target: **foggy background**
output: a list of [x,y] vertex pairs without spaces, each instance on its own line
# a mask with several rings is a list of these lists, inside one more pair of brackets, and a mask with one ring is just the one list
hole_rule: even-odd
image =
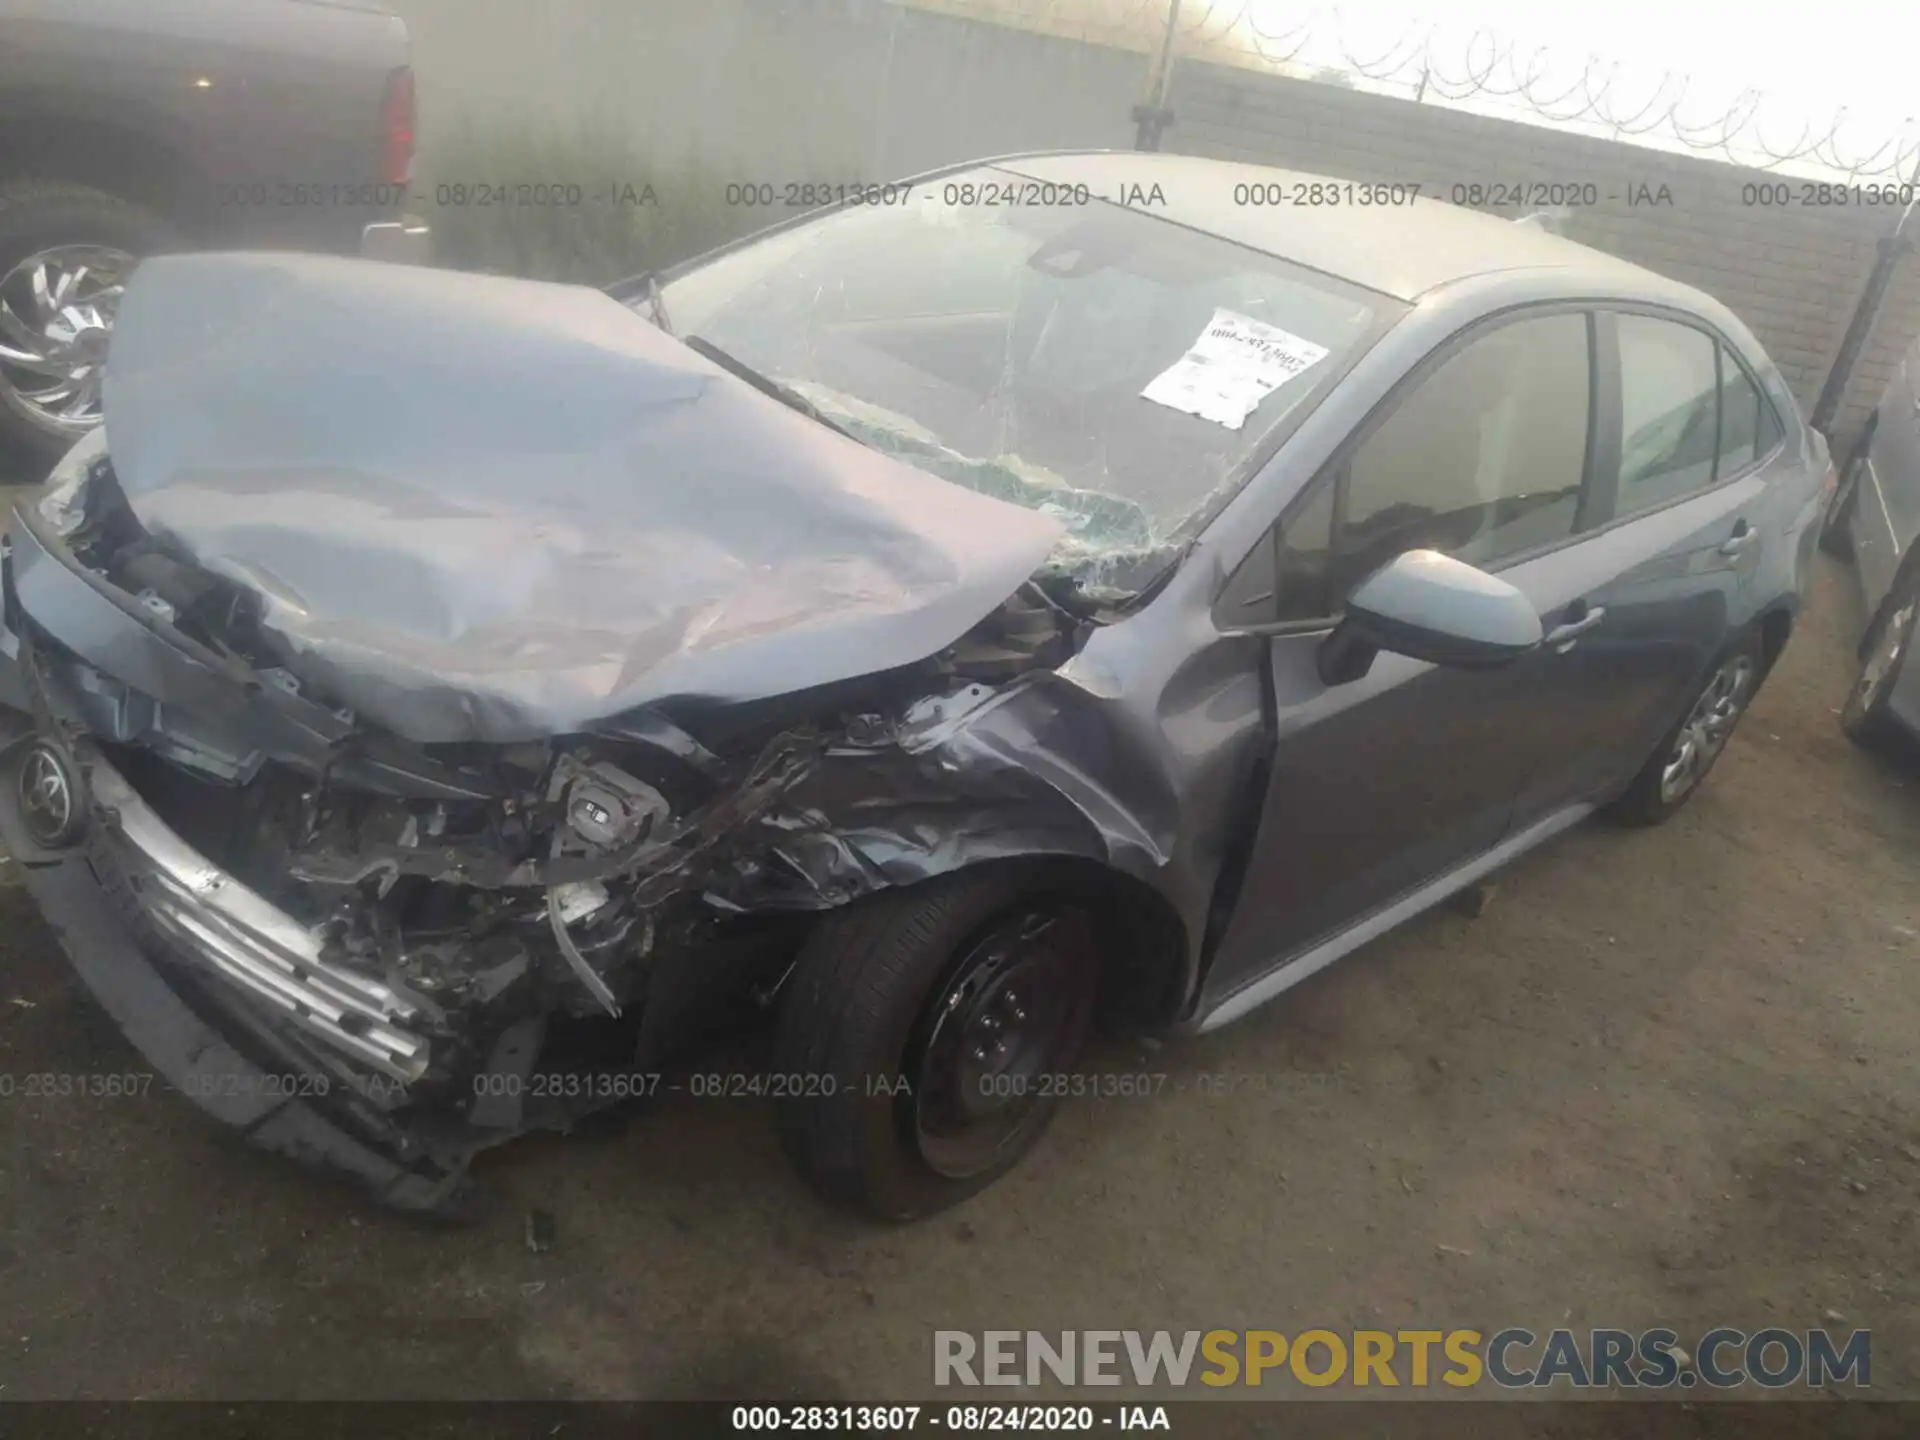
[[[1128,148],[1166,22],[1168,0],[568,0],[390,0],[411,28],[419,84],[420,148],[415,189],[445,264],[595,284],[672,262],[796,212],[727,201],[729,183],[874,184],[975,157],[1046,148]],[[1568,218],[1570,236],[1705,290],[1738,312],[1768,348],[1806,409],[1821,392],[1882,241],[1899,218],[1895,206],[1754,206],[1751,186],[1807,173],[1880,184],[1905,178],[1915,150],[1899,133],[1861,140],[1835,119],[1768,137],[1791,94],[1751,92],[1727,100],[1677,71],[1686,56],[1656,46],[1640,58],[1651,81],[1584,62],[1568,41],[1557,52],[1412,29],[1374,53],[1313,8],[1253,0],[1183,0],[1169,103],[1176,118],[1161,147],[1365,181],[1416,182],[1443,200],[1457,182],[1599,182],[1601,202]],[[1902,265],[1848,382],[1831,431],[1837,454],[1849,443],[1920,327],[1920,266]],[[483,207],[440,186],[546,184],[652,187],[642,206]],[[1666,188],[1666,204],[1634,205]]]

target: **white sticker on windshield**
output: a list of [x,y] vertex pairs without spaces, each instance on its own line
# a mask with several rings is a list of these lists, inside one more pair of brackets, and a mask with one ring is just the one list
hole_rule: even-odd
[[1148,400],[1238,430],[1266,395],[1328,356],[1327,348],[1281,329],[1225,309],[1216,309],[1210,322],[1182,358],[1153,379],[1140,394]]

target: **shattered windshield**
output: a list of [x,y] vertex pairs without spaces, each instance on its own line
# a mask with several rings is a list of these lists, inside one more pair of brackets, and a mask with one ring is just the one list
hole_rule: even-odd
[[1069,531],[1048,565],[1090,593],[1127,594],[1161,573],[1240,477],[1238,469],[1265,431],[1324,387],[1372,328],[1384,299],[1264,254],[1059,185],[1047,205],[982,203],[988,183],[1006,186],[1015,177],[987,169],[916,185],[904,202],[855,205],[728,253],[671,281],[662,297],[678,334],[701,337],[807,401],[858,439],[953,482],[1057,517]]

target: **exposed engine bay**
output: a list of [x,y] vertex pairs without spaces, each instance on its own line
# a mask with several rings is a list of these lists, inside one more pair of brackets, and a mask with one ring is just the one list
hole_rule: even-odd
[[[7,564],[8,613],[30,712],[67,755],[148,871],[146,916],[166,937],[202,953],[245,921],[150,901],[204,861],[316,941],[282,940],[269,963],[345,1002],[336,1007],[256,986],[274,1023],[259,1059],[326,1076],[366,1136],[456,1176],[473,1150],[537,1126],[561,1127],[633,1091],[616,1078],[674,1060],[732,1006],[772,998],[799,933],[795,919],[891,882],[874,860],[892,849],[901,880],[962,858],[950,835],[848,836],[818,803],[825,794],[912,810],[916,793],[949,811],[958,792],[951,760],[926,753],[960,718],[1070,655],[1090,626],[1028,585],[957,643],[919,665],[751,705],[645,707],[583,734],[519,743],[416,744],[380,731],[294,676],[261,626],[258,598],[155,541],[132,514],[104,454],[89,460],[83,504],[64,514],[57,491],[33,525],[17,527]],[[148,690],[129,685],[86,655],[127,666],[128,634],[94,650],[95,624],[58,636],[33,617],[67,610],[52,594],[79,577],[120,598],[153,639]],[[983,802],[1032,819],[1036,833],[1010,828],[992,842],[1015,848],[1051,831],[1079,830],[1076,849],[1099,845],[1088,823],[1044,783],[982,768]],[[168,876],[149,863],[169,845],[139,840],[127,811],[149,811],[191,857]],[[578,1083],[529,1085],[535,1067],[572,1069]],[[255,967],[280,919],[251,925]],[[163,661],[185,662],[192,683],[169,683]]]
[[[1065,532],[1058,518],[948,482],[794,411],[592,290],[294,256],[165,257],[143,266],[118,319],[104,426],[74,447],[5,537],[0,645],[0,830],[83,979],[174,1084],[269,1148],[350,1171],[408,1209],[440,1209],[476,1151],[532,1128],[565,1128],[696,1049],[738,1011],[775,1000],[815,916],[875,894],[995,862],[1081,864],[1100,894],[1107,983],[1161,1023],[1184,1001],[1239,830],[1181,824],[1187,806],[1245,811],[1264,715],[1253,648],[1233,642],[1164,681],[1171,710],[1122,704],[1114,677],[1136,654],[1113,623],[1138,595],[1090,592],[1046,559]],[[313,1107],[258,1098],[274,1076],[325,1085]]]

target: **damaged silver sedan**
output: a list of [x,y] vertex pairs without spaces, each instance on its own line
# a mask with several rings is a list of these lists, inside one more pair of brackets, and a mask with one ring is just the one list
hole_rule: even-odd
[[296,255],[173,256],[143,265],[126,292],[106,374],[105,425],[72,451],[8,535],[0,648],[1,832],[83,980],[173,1085],[265,1147],[356,1177],[398,1207],[458,1211],[477,1150],[641,1093],[744,1006],[777,1010],[769,1084],[788,1152],[822,1192],[888,1218],[929,1213],[991,1183],[1036,1141],[1092,1024],[1166,1035],[1220,1025],[1601,807],[1654,822],[1692,795],[1789,634],[1829,466],[1764,351],[1707,297],[1544,233],[1442,205],[1271,212],[1232,203],[1267,171],[1171,156],[1081,155],[1004,160],[913,181],[900,201],[827,211],[608,291]]

